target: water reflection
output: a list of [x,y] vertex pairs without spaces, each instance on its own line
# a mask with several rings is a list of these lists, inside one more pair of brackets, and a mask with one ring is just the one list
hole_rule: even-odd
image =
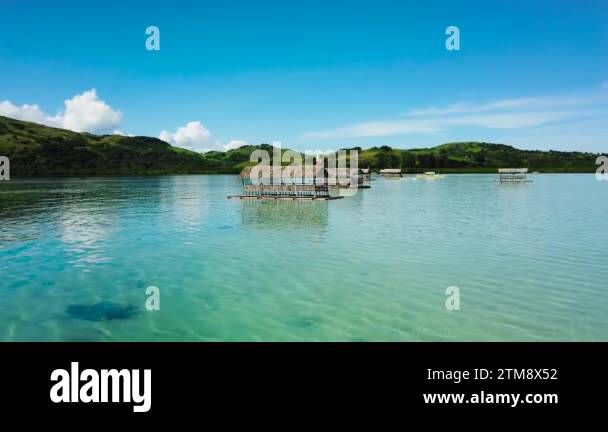
[[62,206],[59,218],[59,238],[67,247],[67,251],[72,258],[69,262],[78,267],[109,262],[112,259],[104,254],[105,244],[106,238],[114,228],[113,216],[104,212],[100,212],[98,209],[88,208],[83,209],[77,204]]
[[161,202],[167,206],[167,210],[178,223],[193,228],[200,225],[202,221],[208,218],[210,207],[210,202],[207,196],[208,186],[208,178],[178,176],[169,178],[160,186],[161,194]]
[[328,224],[329,202],[301,201],[242,201],[242,221],[243,225],[250,228],[267,229],[304,229],[308,230],[313,229],[324,230]]
[[[525,185],[496,185],[494,176],[449,176],[442,182],[399,182],[378,180],[372,188],[335,202],[226,200],[242,188],[238,176],[207,176],[14,180],[0,183],[0,339],[17,340],[456,340],[605,340],[608,333],[608,301],[602,281],[608,280],[605,251],[608,223],[605,185],[590,175],[544,175]],[[450,284],[467,290],[466,318],[446,312],[441,295]],[[142,312],[146,285],[161,287],[163,305],[159,313]]]

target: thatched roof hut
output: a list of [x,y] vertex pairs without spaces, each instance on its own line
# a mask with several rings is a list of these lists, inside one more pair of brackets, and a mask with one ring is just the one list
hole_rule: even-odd
[[280,178],[273,178],[274,168],[254,170],[255,167],[245,167],[240,174],[243,186],[243,194],[228,197],[232,199],[257,199],[284,200],[329,200],[341,198],[341,196],[334,194],[326,182],[327,171],[314,173],[313,169],[305,167],[290,166],[280,167]]
[[380,175],[386,177],[402,177],[401,170],[402,169],[396,168],[389,168],[387,169],[383,169],[379,171]]
[[[323,179],[328,177],[328,170],[326,169],[315,171],[315,167],[289,166],[280,167],[280,176],[281,182],[286,182],[290,184],[306,184],[311,183],[316,179]],[[244,183],[255,179],[251,177],[254,166],[249,166],[242,169],[240,173],[240,177]],[[263,182],[271,182],[275,174],[275,170],[273,166],[269,166],[270,177],[263,177],[259,176],[256,178]],[[261,169],[259,173],[260,175],[263,171]]]
[[506,182],[531,182],[527,178],[528,168],[499,168],[498,171],[499,177],[497,181],[501,183]]
[[498,172],[502,174],[518,174],[516,173],[523,174],[528,173],[528,168],[500,168],[499,167]]

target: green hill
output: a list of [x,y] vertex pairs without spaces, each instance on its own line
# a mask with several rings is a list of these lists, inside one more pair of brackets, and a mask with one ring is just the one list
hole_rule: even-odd
[[[225,152],[215,151],[202,154],[174,147],[156,138],[78,133],[0,116],[0,156],[8,156],[11,160],[11,176],[72,175],[222,173],[237,173],[249,163],[249,154],[258,147],[272,151],[271,145],[247,146]],[[575,152],[535,151],[520,150],[507,145],[471,142],[446,144],[428,149],[397,150],[386,146],[362,150],[359,159],[359,167],[369,166],[375,170],[383,168],[402,168],[410,173],[432,169],[447,172],[494,172],[499,167],[529,167],[532,171],[553,172],[595,172],[596,154]]]
[[410,149],[393,149],[386,146],[373,148],[361,151],[359,159],[359,166],[364,168],[368,166],[375,170],[383,168],[401,168],[408,172],[419,172],[427,170],[439,170],[443,172],[496,172],[497,168],[504,167],[528,167],[531,171],[550,172],[594,172],[597,167],[595,163],[598,154],[577,152],[542,151],[520,150],[508,145],[474,142],[460,142],[440,145],[432,148]]

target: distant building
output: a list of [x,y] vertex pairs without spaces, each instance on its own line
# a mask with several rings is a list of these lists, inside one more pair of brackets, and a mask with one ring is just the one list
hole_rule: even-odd
[[431,180],[442,179],[446,177],[446,175],[442,174],[437,174],[436,172],[432,171],[427,171],[422,174],[417,175],[416,178],[417,179]]
[[501,183],[510,182],[532,182],[527,179],[528,168],[499,168],[498,171],[499,177],[497,181]]
[[401,169],[397,168],[393,169],[384,169],[380,170],[379,174],[384,177],[402,177]]
[[371,180],[371,169],[369,168],[364,168],[362,169],[361,170],[361,175],[363,178],[364,185],[365,184],[369,184],[369,183]]
[[305,168],[287,166],[280,169],[281,176],[277,179],[273,178],[274,169],[269,169],[270,177],[264,177],[252,178],[251,174],[253,167],[247,167],[242,170],[240,174],[243,190],[242,195],[237,195],[229,196],[230,199],[302,200],[328,200],[342,198],[341,196],[333,193],[333,188],[327,184],[327,180],[328,174],[326,168],[321,172],[317,172],[313,178],[312,168],[308,173]]

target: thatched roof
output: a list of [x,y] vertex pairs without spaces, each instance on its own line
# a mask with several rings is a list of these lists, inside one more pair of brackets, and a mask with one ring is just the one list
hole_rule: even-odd
[[251,171],[252,167],[248,167],[250,166],[243,168],[240,173],[240,178],[243,179],[244,179],[250,176]]
[[[315,170],[316,167],[308,167],[308,168],[300,166],[286,166],[281,168],[281,177],[292,177],[301,178],[314,173],[315,176],[320,176]],[[243,168],[240,174],[241,179],[247,178],[251,176],[251,172],[254,167],[252,165],[247,167]],[[270,176],[272,177],[274,174],[274,167],[270,166]],[[327,170],[323,170],[326,177],[327,175]]]
[[500,173],[506,173],[510,174],[521,173],[526,173],[528,172],[528,168],[499,168],[498,171]]

